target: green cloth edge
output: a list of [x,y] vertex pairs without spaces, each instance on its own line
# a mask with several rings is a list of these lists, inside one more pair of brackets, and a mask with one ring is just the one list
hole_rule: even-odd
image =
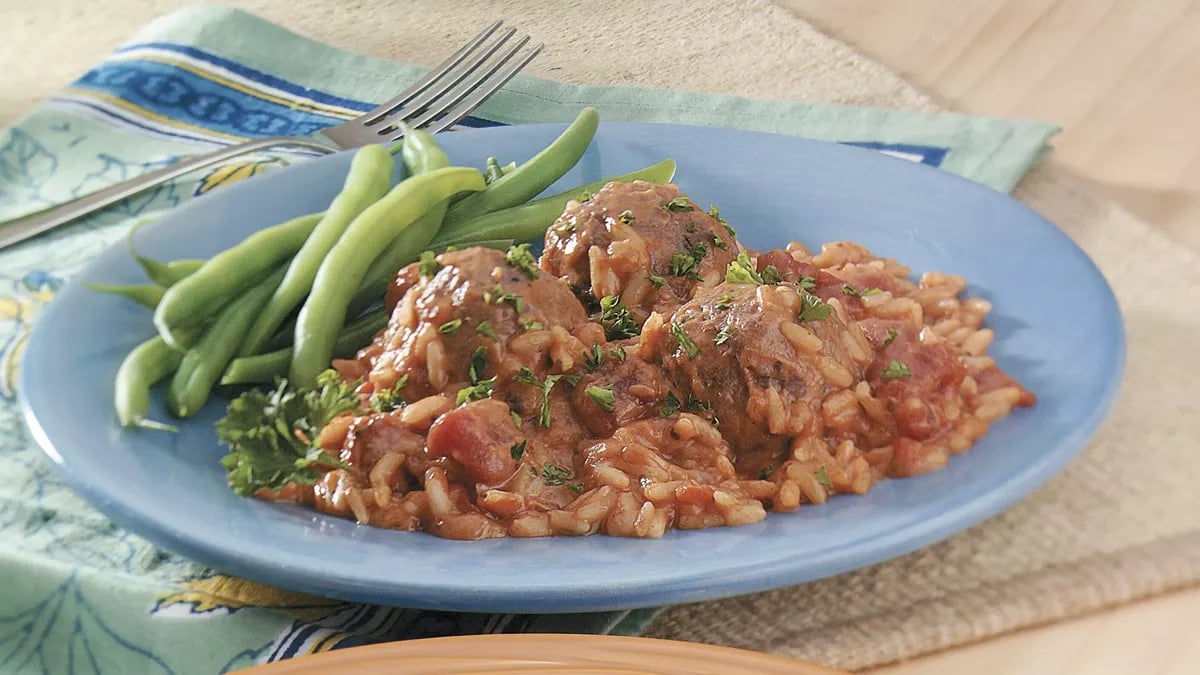
[[[825,141],[868,141],[949,147],[941,168],[1006,193],[1043,155],[1047,141],[1060,130],[1057,126],[1040,122],[948,113],[934,113],[744,98],[733,96],[621,86],[574,85],[520,75],[478,109],[477,116],[503,123],[562,122],[572,120],[582,106],[596,106],[605,119],[717,126],[801,136]],[[353,100],[378,101],[389,99],[428,69],[422,67],[346,52],[302,36],[247,12],[218,5],[194,5],[157,19],[138,32],[127,44],[166,41],[197,45],[214,54],[310,88]],[[446,54],[459,45],[446,45]]]

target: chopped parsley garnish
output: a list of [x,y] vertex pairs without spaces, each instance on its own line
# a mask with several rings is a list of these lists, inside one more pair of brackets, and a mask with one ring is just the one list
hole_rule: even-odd
[[469,363],[468,374],[469,379],[472,384],[476,383],[483,379],[482,377],[485,366],[486,367],[488,351],[486,347],[480,346],[473,353]]
[[714,307],[719,310],[726,310],[728,309],[733,298],[732,294],[725,293],[721,296],[715,304]]
[[535,320],[528,320],[521,323],[523,330],[528,331],[540,330],[543,328],[543,324]]
[[573,477],[573,473],[569,470],[544,461],[541,475],[545,484],[551,486],[563,485],[569,479]]
[[588,202],[592,199],[594,195],[590,192],[586,191],[582,191],[577,199],[580,203],[584,203]]
[[605,353],[598,343],[593,343],[592,347],[584,354],[584,363],[585,367],[588,372],[593,372],[601,366],[605,357]]
[[893,343],[898,336],[898,331],[892,327],[887,330],[887,336],[883,344],[884,349],[889,346]]
[[697,226],[695,222],[689,222],[685,228],[688,233],[695,233],[697,230]]
[[639,335],[639,327],[628,307],[621,302],[618,296],[613,295],[603,297],[600,302],[601,306],[601,316],[600,323],[604,326],[607,339],[612,340],[633,337]]
[[864,297],[882,292],[882,290],[878,288],[858,289],[848,284],[842,284],[842,290],[845,295],[853,297]]
[[760,273],[764,284],[777,284],[783,282],[783,276],[774,265],[769,265]]
[[529,243],[524,243],[510,247],[505,254],[505,258],[508,263],[514,267],[527,275],[529,279],[533,280],[538,278],[538,273],[537,260],[531,252]]
[[825,466],[821,465],[814,473],[815,478],[826,488],[833,488],[833,485],[827,474]]
[[627,224],[632,223],[635,219],[634,214],[629,210],[625,210],[618,216],[618,220],[622,223]]
[[728,250],[729,246],[717,233],[713,233],[712,237],[713,243],[712,245],[717,248],[723,250]]
[[399,392],[406,386],[409,377],[407,373],[401,376],[390,388],[377,391],[370,395],[368,403],[371,409],[377,412],[389,412],[405,406],[405,402],[400,396]]
[[711,205],[708,214],[723,225],[725,229],[731,237],[736,238],[736,232],[729,224],[726,220],[721,217],[718,207],[715,205]]
[[671,322],[669,330],[670,334],[675,338],[686,353],[690,359],[694,359],[700,354],[700,350],[687,334],[682,325],[677,322]]
[[911,369],[903,362],[897,360],[893,360],[882,370],[881,379],[897,379],[910,377],[912,374]]
[[627,356],[625,348],[619,345],[614,347],[609,350],[609,354],[620,361],[625,361]]
[[449,335],[455,334],[461,327],[463,322],[462,319],[454,319],[441,324],[438,328],[439,333]]
[[754,264],[747,253],[741,252],[735,260],[730,262],[727,268],[725,277],[726,283],[741,284],[763,284],[763,278],[755,269]]
[[562,234],[568,234],[572,233],[576,230],[576,226],[574,222],[567,221],[559,224],[553,227],[556,232]]
[[523,312],[524,306],[524,300],[520,295],[512,293],[505,292],[502,286],[498,284],[491,290],[484,292],[483,297],[485,303],[498,305],[509,302],[517,313]]
[[528,440],[523,440],[510,446],[510,455],[512,459],[519,460],[524,456]]
[[689,278],[695,280],[699,280],[700,276],[697,269],[699,264],[708,253],[710,248],[705,244],[701,243],[690,247],[687,251],[675,253],[672,258],[670,266],[670,271],[673,276]]
[[521,383],[541,388],[542,384],[528,367],[522,367],[514,377],[514,381]]
[[539,381],[529,368],[523,366],[513,379],[518,382],[539,388],[541,392],[540,412],[538,421],[538,425],[544,428],[548,428],[551,422],[550,403],[550,392],[557,381],[563,379],[572,384],[578,383],[579,375],[548,375],[544,381]]
[[615,397],[611,386],[607,387],[589,386],[585,390],[589,397],[605,412],[612,412],[615,408]]
[[803,293],[801,300],[801,309],[798,317],[800,321],[822,321],[827,319],[830,315],[832,311],[832,307],[814,295]]
[[720,345],[725,344],[730,339],[732,330],[734,328],[732,324],[726,324],[717,334],[714,339],[714,345]]
[[666,282],[666,278],[651,273],[647,274],[647,279],[651,282],[655,289],[660,289]]
[[692,412],[705,412],[708,408],[708,404],[690,394],[686,395],[685,409]]
[[688,212],[696,210],[689,202],[688,198],[684,196],[674,198],[662,206],[670,212]]
[[816,286],[816,281],[814,277],[806,276],[801,276],[799,280],[796,283],[801,290],[813,290]]
[[521,429],[523,425],[522,417],[515,411],[510,411],[510,415],[515,425],[519,429]]
[[441,265],[436,259],[434,252],[428,250],[421,253],[419,259],[419,271],[421,276],[428,277],[432,277],[441,269]]
[[775,469],[772,465],[768,465],[760,470],[758,476],[759,480],[768,480]]
[[470,401],[486,398],[492,396],[493,386],[497,379],[494,375],[493,377],[479,381],[467,387],[458,390],[456,397],[456,405],[462,405]]
[[672,392],[668,392],[664,400],[664,404],[660,411],[663,416],[670,416],[679,411],[682,407],[682,403],[676,395]]
[[571,482],[565,486],[572,492],[576,494],[582,493],[584,488],[583,484],[580,482]]
[[475,331],[480,334],[492,339],[498,339],[491,324],[490,320],[485,320],[476,325]]

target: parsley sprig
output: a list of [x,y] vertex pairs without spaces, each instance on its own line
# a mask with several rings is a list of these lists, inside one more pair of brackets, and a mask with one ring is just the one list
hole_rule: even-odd
[[798,317],[800,321],[822,321],[827,319],[830,315],[832,311],[832,307],[816,296],[808,293],[802,292],[801,297],[801,309]]
[[522,367],[514,378],[514,381],[538,388],[541,394],[538,425],[547,429],[551,423],[550,400],[550,393],[555,384],[562,379],[573,385],[581,378],[577,375],[549,375],[543,380],[539,380],[528,367]]
[[410,375],[406,373],[399,377],[392,387],[386,389],[378,390],[371,394],[368,400],[368,404],[373,411],[380,412],[389,412],[405,406],[405,402],[401,397],[400,392],[406,385]]
[[600,323],[604,326],[607,339],[612,340],[633,337],[639,335],[640,329],[629,308],[621,302],[619,296],[611,295],[602,298],[600,302],[601,306],[601,314]]
[[421,276],[428,277],[434,276],[441,268],[441,264],[437,261],[436,256],[433,251],[426,250],[419,255],[419,272]]
[[912,373],[910,368],[904,363],[898,360],[892,360],[884,369],[881,374],[881,379],[898,379],[911,377]]
[[605,412],[612,412],[615,408],[615,396],[611,386],[605,387],[593,386],[586,387],[586,394]]
[[262,488],[277,489],[291,482],[310,486],[321,474],[317,466],[349,467],[314,443],[320,430],[334,418],[358,409],[359,400],[353,383],[343,383],[335,370],[329,370],[319,375],[314,389],[297,391],[284,379],[272,390],[265,392],[255,389],[245,392],[231,402],[225,416],[216,424],[219,441],[230,448],[220,462],[227,472],[230,487],[240,495],[250,495]]
[[510,247],[505,254],[506,261],[511,265],[528,276],[529,279],[534,280],[538,278],[538,270],[536,258],[530,250],[531,244],[525,243]]
[[672,322],[669,328],[669,332],[678,342],[690,359],[694,359],[698,357],[700,353],[700,349],[690,338],[681,324],[677,322]]

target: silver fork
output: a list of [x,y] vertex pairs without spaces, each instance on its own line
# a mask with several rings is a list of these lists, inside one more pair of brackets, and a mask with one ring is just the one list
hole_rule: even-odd
[[361,116],[303,137],[284,136],[259,139],[227,147],[211,153],[192,157],[64,203],[0,225],[0,249],[4,248],[131,196],[145,189],[196,170],[245,154],[272,148],[292,147],[327,153],[398,140],[404,135],[396,126],[402,121],[415,128],[424,128],[434,133],[444,130],[462,119],[498,90],[530,62],[543,49],[540,43],[522,52],[531,38],[524,36],[509,44],[517,30],[510,28],[496,34],[503,22],[498,20],[400,94]]

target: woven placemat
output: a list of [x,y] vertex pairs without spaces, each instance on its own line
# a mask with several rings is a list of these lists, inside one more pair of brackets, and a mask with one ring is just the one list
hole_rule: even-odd
[[[1015,194],[1059,225],[1092,256],[1113,285],[1125,312],[1130,350],[1125,384],[1113,413],[1095,441],[1066,471],[1011,510],[940,544],[870,568],[794,588],[733,599],[671,608],[650,625],[648,635],[771,651],[849,669],[880,664],[1103,607],[1200,581],[1200,492],[1192,486],[1200,467],[1189,460],[1200,417],[1185,414],[1200,368],[1185,349],[1200,320],[1190,309],[1200,293],[1200,259],[1110,203],[1089,194],[1052,162],[1028,175]],[[428,35],[444,36],[449,45],[493,17],[502,17],[550,43],[546,56],[534,63],[532,73],[569,82],[640,85],[780,99],[929,110],[940,106],[891,72],[765,0],[660,0],[656,3],[538,2],[439,3],[434,0],[380,4],[338,11],[335,0],[247,0],[231,3],[334,46],[399,60],[429,63]],[[0,101],[0,119],[52,91],[89,66],[96,56],[63,44],[56,53],[84,53],[86,61],[27,59],[15,60],[10,82],[47,83]],[[83,32],[42,28],[44,34],[87,45],[108,29],[119,35],[180,4],[169,0],[118,0],[105,4],[106,23]],[[38,68],[38,78],[24,77],[22,67]],[[5,29],[38,34],[37,25]],[[1063,297],[1063,312],[1070,312],[1072,299]],[[380,27],[364,35],[363,22]]]

